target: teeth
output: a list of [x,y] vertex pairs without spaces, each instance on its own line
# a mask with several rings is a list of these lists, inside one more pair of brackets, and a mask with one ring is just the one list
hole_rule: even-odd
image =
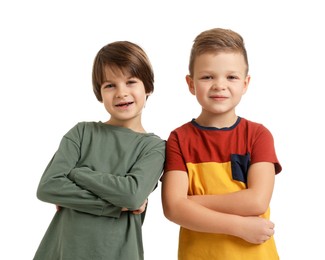
[[134,102],[128,102],[126,103],[118,104],[115,106],[127,106],[133,103]]

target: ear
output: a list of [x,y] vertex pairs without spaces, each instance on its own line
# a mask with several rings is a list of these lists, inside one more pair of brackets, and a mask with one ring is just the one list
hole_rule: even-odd
[[193,80],[190,75],[186,75],[186,80],[189,90],[193,96],[194,94],[195,96],[195,89]]
[[147,93],[146,94],[146,99],[147,101],[148,97],[153,93],[151,92]]
[[244,82],[244,85],[242,94],[244,95],[247,91],[249,85],[250,79],[250,77],[251,76],[247,75]]

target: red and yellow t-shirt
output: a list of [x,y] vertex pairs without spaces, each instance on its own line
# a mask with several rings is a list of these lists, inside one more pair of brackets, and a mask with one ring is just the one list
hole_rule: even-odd
[[[179,170],[188,172],[189,184],[188,195],[223,194],[246,189],[247,175],[249,165],[258,162],[274,162],[276,174],[281,171],[281,166],[278,161],[275,151],[273,138],[269,130],[262,125],[239,117],[237,121],[232,127],[219,129],[211,127],[203,127],[199,125],[193,120],[172,131],[167,142],[165,171]],[[268,260],[279,259],[273,237],[266,242],[260,245],[252,244],[234,236],[196,232],[181,227],[179,241],[179,250],[178,254],[180,260],[219,259],[223,259]],[[270,209],[262,216],[269,219]]]

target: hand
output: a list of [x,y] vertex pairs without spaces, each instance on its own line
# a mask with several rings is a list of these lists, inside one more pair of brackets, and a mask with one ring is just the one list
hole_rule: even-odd
[[133,214],[140,214],[144,212],[146,208],[148,200],[146,199],[139,209],[132,211]]
[[274,223],[266,219],[259,217],[244,217],[243,224],[242,222],[241,227],[239,230],[239,237],[240,237],[248,242],[255,244],[261,244],[268,240],[269,239],[274,235]]

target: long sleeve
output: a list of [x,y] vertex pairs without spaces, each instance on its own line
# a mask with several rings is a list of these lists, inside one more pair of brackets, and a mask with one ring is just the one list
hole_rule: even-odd
[[38,196],[41,200],[67,207],[92,214],[118,217],[121,212],[121,208],[125,207],[131,210],[139,208],[156,186],[162,173],[165,155],[165,141],[154,135],[137,133],[129,129],[93,122],[83,122],[76,125],[63,137],[58,150],[44,173],[38,189]]
[[162,140],[148,145],[132,167],[126,173],[117,175],[105,172],[95,171],[88,167],[74,168],[68,176],[71,179],[78,185],[90,191],[105,200],[117,206],[124,207],[131,209],[136,209],[140,207],[144,201],[155,188],[163,170],[165,144]]
[[129,211],[122,211],[123,207],[137,210],[156,186],[161,175],[165,156],[165,141],[151,133],[138,133],[126,128],[109,125],[99,122],[79,122],[64,135],[55,154],[43,173],[37,191],[37,195],[40,200],[62,206],[62,209],[56,212],[45,234],[35,255],[34,259],[47,259],[49,255],[56,259],[106,259],[109,255],[109,259],[143,259],[142,234],[142,227],[146,211],[141,214],[134,214]]
[[[100,216],[120,217],[121,211],[121,207],[117,207],[99,197],[88,190],[86,190],[77,185],[68,178],[67,177],[68,173],[75,167],[80,157],[80,149],[79,144],[64,136],[62,139],[58,149],[50,162],[46,168],[40,181],[37,191],[37,196],[40,200],[76,210]],[[74,129],[70,131],[76,131]]]

